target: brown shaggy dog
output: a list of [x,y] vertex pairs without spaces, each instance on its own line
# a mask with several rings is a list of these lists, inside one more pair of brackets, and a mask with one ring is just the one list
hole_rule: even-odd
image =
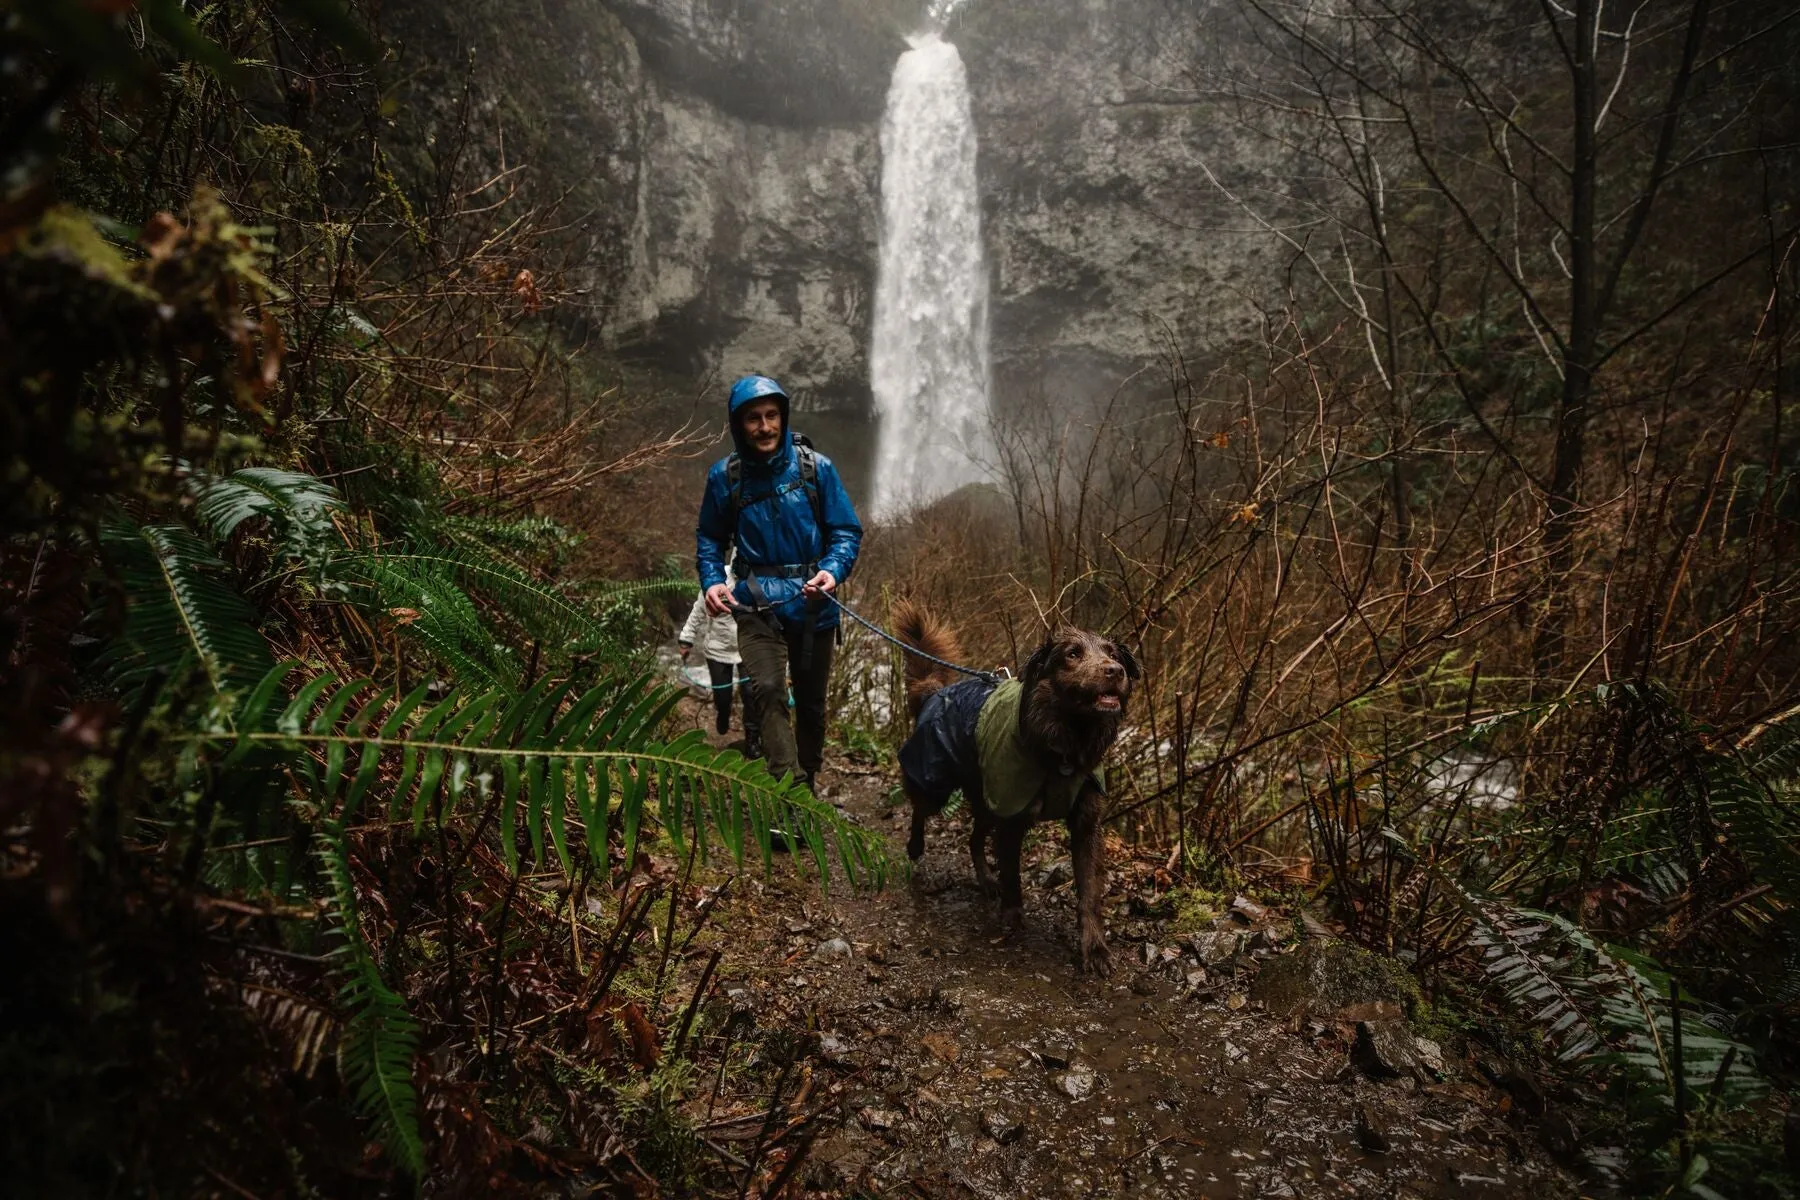
[[[952,791],[960,789],[968,802],[973,826],[969,850],[977,882],[991,894],[997,889],[987,861],[986,842],[994,840],[999,869],[998,890],[1003,924],[1015,928],[1022,919],[1020,853],[1025,832],[1037,820],[1063,818],[1068,824],[1077,903],[1081,967],[1105,975],[1111,965],[1100,914],[1103,872],[1100,831],[1105,796],[1093,776],[1116,737],[1140,668],[1128,650],[1097,634],[1066,626],[1053,632],[1028,660],[1020,674],[1017,727],[994,732],[1016,738],[1014,750],[1035,773],[1025,777],[1049,781],[1033,796],[984,796],[984,748],[991,758],[994,744],[976,734],[980,711],[995,690],[992,684],[967,679],[915,655],[906,656],[906,691],[915,728],[901,752],[902,784],[913,808],[908,853],[915,861],[923,854],[925,821],[941,809]],[[906,644],[948,661],[965,661],[954,632],[919,606],[902,601],[892,614],[895,629]]]

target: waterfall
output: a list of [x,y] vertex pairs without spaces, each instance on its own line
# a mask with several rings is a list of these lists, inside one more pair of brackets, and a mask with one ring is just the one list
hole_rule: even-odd
[[913,38],[895,66],[881,130],[883,219],[871,360],[871,383],[880,424],[872,515],[889,518],[987,476],[996,458],[989,420],[988,279],[982,247],[976,173],[976,144],[965,72],[957,49],[933,32]]

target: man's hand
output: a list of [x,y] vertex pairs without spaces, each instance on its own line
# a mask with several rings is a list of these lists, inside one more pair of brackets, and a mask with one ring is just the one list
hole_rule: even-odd
[[730,587],[724,583],[719,583],[708,588],[705,594],[705,603],[708,612],[715,616],[723,616],[734,608]]
[[830,572],[820,570],[817,574],[806,582],[803,586],[803,593],[810,598],[822,593],[828,594],[834,591],[837,582]]
[[691,650],[691,644],[687,643],[679,643],[679,652],[684,663],[687,659]]

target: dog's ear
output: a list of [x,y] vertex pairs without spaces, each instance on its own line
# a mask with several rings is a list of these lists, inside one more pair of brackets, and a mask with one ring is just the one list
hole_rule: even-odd
[[1124,668],[1128,679],[1135,681],[1141,679],[1141,669],[1135,657],[1129,649],[1122,644],[1114,642],[1112,646],[1114,656]]
[[1047,671],[1057,646],[1056,638],[1052,637],[1046,639],[1033,653],[1027,661],[1021,671],[1021,683],[1028,692]]

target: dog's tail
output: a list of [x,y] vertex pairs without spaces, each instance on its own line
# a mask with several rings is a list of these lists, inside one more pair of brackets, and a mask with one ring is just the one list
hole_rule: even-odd
[[[891,621],[899,639],[907,645],[940,659],[957,661],[965,656],[954,631],[921,606],[903,598],[891,610]],[[927,698],[956,679],[955,672],[909,653],[905,658],[906,695],[909,712],[915,719]]]

